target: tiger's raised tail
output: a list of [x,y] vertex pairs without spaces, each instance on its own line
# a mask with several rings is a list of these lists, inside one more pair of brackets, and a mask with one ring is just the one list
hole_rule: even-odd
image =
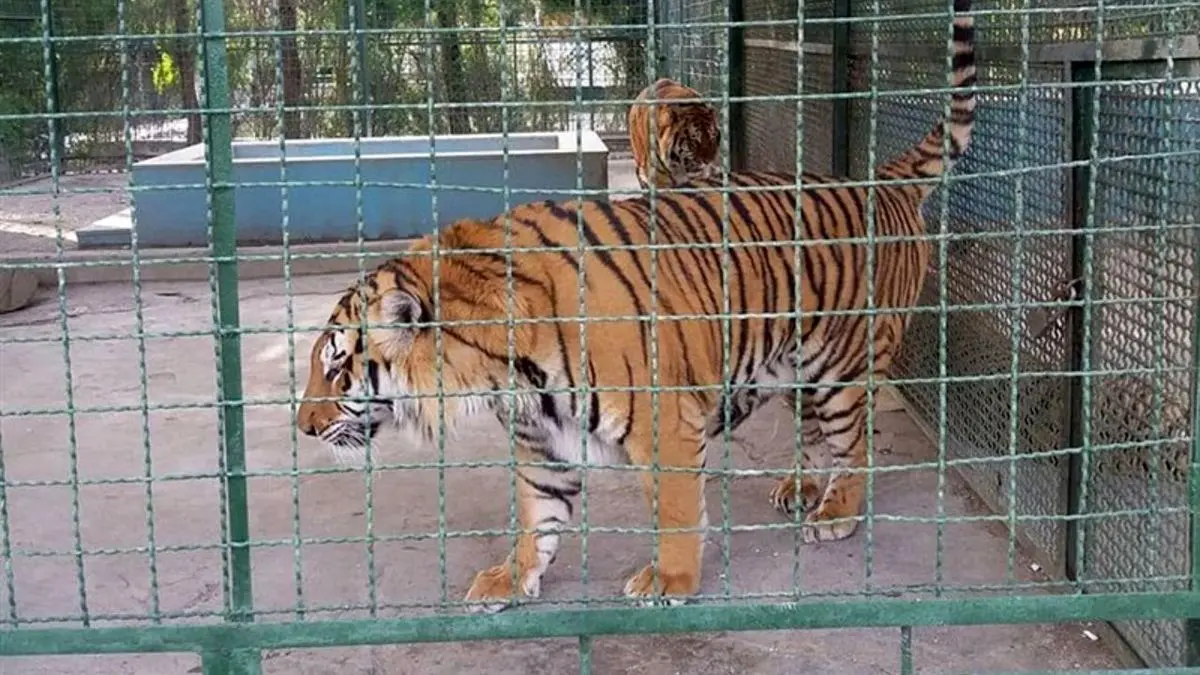
[[[954,0],[953,38],[953,58],[949,84],[955,90],[951,95],[948,120],[939,119],[933,129],[919,142],[906,152],[878,169],[876,177],[895,179],[936,178],[948,169],[947,165],[960,157],[968,148],[975,118],[976,96],[972,89],[976,83],[974,18],[962,14],[971,10],[971,0]],[[923,200],[938,186],[934,183],[914,184]],[[944,132],[948,129],[950,135],[949,152],[943,153]]]

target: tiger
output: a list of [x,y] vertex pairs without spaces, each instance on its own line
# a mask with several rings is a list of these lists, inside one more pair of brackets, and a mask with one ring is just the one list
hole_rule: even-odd
[[[582,488],[580,469],[623,462],[639,474],[658,534],[657,563],[642,567],[624,583],[623,594],[641,605],[683,604],[699,593],[707,524],[704,469],[709,449],[779,391],[812,415],[832,465],[825,483],[804,482],[804,456],[800,463],[803,541],[811,544],[845,539],[855,532],[864,497],[866,376],[884,382],[922,287],[931,253],[921,209],[937,178],[967,150],[975,121],[974,27],[967,0],[954,0],[950,115],[907,151],[877,170],[884,183],[875,187],[876,243],[873,334],[862,310],[867,306],[866,247],[868,189],[809,172],[799,177],[811,189],[797,190],[795,175],[757,171],[732,172],[726,179],[740,191],[691,190],[620,200],[521,203],[493,220],[461,219],[412,243],[405,254],[383,263],[342,293],[311,349],[308,380],[294,421],[301,433],[321,439],[335,454],[358,453],[383,427],[404,429],[431,444],[469,415],[488,412],[513,429],[519,535],[505,560],[475,573],[463,599],[469,611],[495,612],[538,597]],[[772,503],[795,505],[795,470],[769,490]],[[874,360],[867,361],[867,341],[874,343]],[[806,385],[798,395],[797,372]]]
[[[637,179],[642,190],[648,189],[652,181],[659,189],[678,187],[690,180],[712,178],[720,175],[719,156],[721,136],[716,113],[713,108],[700,100],[701,96],[697,91],[670,78],[660,78],[639,93],[628,113],[628,126]],[[649,110],[654,106],[657,142],[652,145],[648,139],[651,132]],[[655,99],[661,103],[638,103]]]

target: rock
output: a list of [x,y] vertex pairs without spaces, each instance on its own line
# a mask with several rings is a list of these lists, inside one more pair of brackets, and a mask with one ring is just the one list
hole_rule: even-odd
[[23,269],[10,269],[8,270],[0,270],[0,313],[12,312],[23,308],[28,305],[36,293],[38,286],[37,278],[32,271]]

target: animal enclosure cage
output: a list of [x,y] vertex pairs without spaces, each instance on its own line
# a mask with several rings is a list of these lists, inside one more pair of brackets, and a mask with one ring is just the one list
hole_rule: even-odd
[[[389,181],[299,181],[285,160],[277,177],[254,186],[279,191],[282,250],[240,250],[235,223],[234,140],[253,136],[275,140],[283,157],[295,137],[349,139],[356,168],[366,139],[400,135],[600,131],[615,148],[632,97],[658,76],[671,76],[699,90],[720,113],[729,168],[829,171],[859,182],[927,132],[945,106],[950,3],[929,0],[691,0],[532,2],[317,3],[123,0],[102,7],[45,0],[38,6],[0,1],[0,101],[0,165],[49,172],[53,198],[67,200],[64,169],[92,149],[128,170],[160,129],[183,128],[179,142],[204,144],[203,181],[144,189],[204,191],[207,249],[162,253],[139,247],[100,256],[75,256],[60,225],[51,259],[0,259],[0,269],[36,269],[54,297],[44,325],[3,324],[0,345],[8,386],[0,381],[0,524],[5,575],[0,653],[7,656],[141,652],[199,653],[204,673],[260,673],[264,650],[489,639],[578,638],[580,669],[588,673],[604,636],[661,633],[881,627],[896,629],[898,672],[924,671],[916,627],[1109,621],[1133,657],[1164,672],[1200,672],[1200,406],[1196,392],[1200,347],[1200,11],[1196,0],[1104,3],[978,1],[979,101],[972,147],[928,203],[933,262],[893,379],[906,411],[932,442],[932,454],[875,459],[873,497],[911,485],[894,477],[928,471],[928,501],[908,510],[871,500],[848,554],[854,575],[825,587],[806,581],[838,554],[794,546],[796,522],[741,520],[735,484],[764,479],[763,463],[737,464],[730,442],[710,459],[716,561],[707,564],[703,603],[651,610],[620,605],[598,567],[612,565],[624,536],[654,534],[610,516],[586,489],[579,508],[577,585],[495,617],[467,616],[453,596],[455,556],[496,555],[514,534],[509,428],[490,455],[459,457],[446,445],[415,459],[368,458],[366,468],[332,468],[313,459],[290,426],[307,368],[307,349],[339,290],[386,251],[363,240],[364,193]],[[289,193],[325,182],[356,189],[353,252],[298,251],[288,243]],[[134,299],[133,332],[89,325],[75,296],[82,273],[102,267],[126,270]],[[207,270],[211,315],[181,326],[156,313],[148,280],[197,262]],[[303,486],[333,475],[366,483],[356,532],[325,528]],[[124,365],[137,371],[131,400],[80,385],[107,343],[130,349]],[[281,262],[287,315],[246,293],[239,267],[264,259]],[[922,575],[887,575],[889,527],[925,528]],[[131,414],[132,456],[106,467],[90,416]],[[964,528],[999,528],[997,576],[963,572]],[[464,513],[453,490],[483,492],[464,471],[497,470],[492,518]],[[181,537],[163,525],[170,498],[203,503],[204,536]],[[215,418],[176,455],[169,421],[194,412]],[[780,552],[768,582],[751,583],[737,565],[768,545]],[[292,272],[305,259],[339,264],[343,274],[318,289]],[[387,558],[428,571],[427,588],[388,586]],[[271,337],[286,356],[271,373],[256,365],[248,346]],[[212,585],[185,603],[171,599],[180,568]],[[105,577],[137,576],[138,600],[116,602],[102,584]],[[20,371],[35,360],[59,362],[66,382],[35,382]],[[256,485],[277,484],[286,517],[256,509]],[[631,191],[610,181],[608,189],[559,190],[562,199],[608,198]],[[960,478],[983,505],[973,512],[947,505]],[[63,450],[58,473],[29,469],[49,445]],[[320,580],[343,575],[358,585],[343,595],[321,591]],[[525,193],[503,180],[491,191],[515,206]],[[210,392],[171,374],[171,368],[216,380]],[[428,186],[434,215],[449,186],[435,175]],[[421,525],[388,522],[389,514],[423,510]],[[264,461],[256,444],[287,444],[278,461]],[[325,557],[327,547],[356,546],[354,562]],[[37,508],[51,489],[68,496],[64,508]],[[115,540],[106,534],[109,519],[138,523]],[[342,504],[356,494],[343,483],[321,505]],[[18,182],[0,193],[14,199],[43,189]],[[184,364],[210,351],[216,374]],[[202,567],[171,567],[191,555],[208,557]],[[39,598],[52,585],[62,601]]]

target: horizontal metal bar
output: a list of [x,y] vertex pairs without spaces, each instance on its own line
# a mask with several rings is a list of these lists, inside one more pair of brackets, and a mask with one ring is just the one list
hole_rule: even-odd
[[259,649],[296,649],[339,646],[508,639],[530,639],[627,634],[876,627],[1023,624],[1074,621],[1164,620],[1195,616],[1200,610],[1200,592],[1061,595],[922,600],[885,598],[826,602],[730,605],[722,604],[648,608],[604,608],[534,612],[518,609],[495,615],[470,614],[403,619],[212,625],[150,626],[74,629],[15,629],[0,633],[0,655],[26,655],[169,652],[205,652]]
[[[250,115],[260,113],[323,113],[364,111],[441,110],[570,109],[577,111],[630,106],[640,101],[630,98],[591,100],[581,98],[554,100],[503,100],[499,101],[410,103],[336,104],[244,106],[240,108],[176,108],[131,111],[109,110],[65,111],[41,113],[0,114],[0,121],[41,121],[65,119],[95,120],[105,118],[180,116],[194,113]],[[823,102],[841,100],[900,99],[912,96],[941,96],[951,90],[944,85],[910,87],[873,91],[863,89],[851,91],[737,96],[703,95],[690,99],[713,104],[728,102],[732,104],[763,102],[794,103],[801,101]],[[1166,75],[1153,75],[1145,77],[1106,79],[1100,84],[1057,81],[998,84],[978,84],[973,88],[977,94],[1007,94],[1013,102],[1021,91],[1067,92],[1076,89],[1113,88],[1165,83]],[[1035,165],[1026,168],[965,174],[959,180],[1012,175],[1069,167],[1070,164],[1057,163],[1050,165]],[[1144,153],[1100,158],[1106,162],[1112,162],[1197,154],[1193,148],[1171,153]],[[1200,60],[1176,57],[1174,76],[1178,79],[1200,71]],[[551,190],[551,194],[588,194],[627,193],[628,188],[599,190],[567,189]],[[134,187],[137,192],[191,189],[199,185],[195,182],[169,185]],[[431,188],[425,183],[365,182],[363,187]],[[908,58],[922,55],[920,46],[879,52],[884,55]],[[495,192],[498,188],[440,184],[437,188],[481,192]],[[0,196],[50,193],[46,188],[32,189],[3,189]],[[95,188],[68,188],[60,191],[73,194],[116,192],[112,187]],[[288,181],[289,186],[356,184],[346,181]],[[249,183],[232,183],[237,187],[268,187],[280,185],[279,180]],[[902,184],[906,181],[871,179],[861,184]],[[670,193],[708,192],[707,188],[675,188]],[[513,193],[542,193],[548,191],[531,188],[509,189]],[[1000,59],[1006,64],[1015,59]],[[937,54],[944,55],[944,50],[935,50]],[[935,52],[927,50],[926,57]],[[929,178],[915,182],[929,182]],[[860,51],[857,56],[868,55]]]
[[[643,39],[650,31],[774,27],[795,28],[800,23],[806,26],[818,26],[830,24],[873,25],[928,20],[948,20],[950,15],[943,9],[938,11],[916,12],[890,12],[878,15],[845,17],[831,16],[803,16],[800,22],[797,18],[695,21],[675,22],[631,23],[525,26],[498,25],[458,26],[451,27],[410,25],[402,27],[283,30],[257,29],[205,32],[204,37],[221,39],[256,38],[276,39],[291,37],[310,38],[343,38],[354,35],[379,36],[401,35],[412,36],[417,44],[422,37],[451,34],[466,36],[488,35],[505,36],[508,42],[522,35],[547,36],[585,36],[593,39],[634,37]],[[166,41],[182,39],[194,40],[201,36],[195,32],[140,33],[50,36],[49,41],[41,37],[0,37],[0,44],[29,43],[60,43],[79,42],[112,43],[136,41]],[[1093,4],[1082,4],[1077,6],[1023,7],[978,9],[969,12],[976,17],[1061,16],[1065,14],[1086,15],[1106,10]],[[1189,0],[1122,5],[1118,18],[1166,12],[1176,9],[1189,10],[1195,5]]]
[[[1154,38],[1114,40],[1103,43],[1100,54],[1103,61],[1116,62],[1164,60],[1172,51],[1167,38]],[[1095,59],[1096,46],[1093,41],[1053,44],[1035,44],[1030,46],[1029,59],[1031,63],[1089,62]],[[832,55],[832,45],[828,43],[810,42],[799,43],[795,41],[756,38],[747,38],[745,44],[750,47],[819,55]],[[908,59],[941,58],[945,53],[945,46],[938,44],[880,44],[878,50],[879,55],[903,57]],[[976,48],[982,58],[997,62],[1018,62],[1024,57],[1019,47],[984,44]],[[1185,35],[1176,38],[1173,55],[1176,60],[1200,59],[1200,39],[1195,35]],[[863,45],[850,45],[850,55],[858,57],[870,57],[870,49]],[[141,115],[163,113],[181,114],[187,110],[137,111]],[[478,107],[482,104],[440,103],[440,107]],[[5,119],[23,119],[29,115],[5,115]],[[77,116],[97,115],[102,114],[98,111],[73,114]],[[627,101],[615,100],[606,103],[627,105]],[[513,102],[512,106],[524,106],[530,102]]]
[[793,41],[767,39],[747,38],[744,42],[747,47],[777,50],[782,51],[799,52],[824,55],[831,55],[833,51],[833,45],[829,43],[804,42],[803,44]]
[[[1168,38],[1147,38],[1105,41],[1099,53],[1103,62],[1164,60],[1171,51]],[[1091,62],[1095,60],[1096,44],[1090,41],[1055,44],[1041,44],[1029,45],[1029,63]],[[945,44],[880,44],[878,48],[879,55],[902,57],[914,61],[945,58],[946,50]],[[993,62],[1019,62],[1024,58],[1019,46],[977,45],[978,58],[982,61]],[[1176,38],[1173,53],[1174,58],[1178,60],[1200,58],[1200,39],[1195,35],[1182,35]],[[855,57],[870,57],[871,51],[870,46],[851,44],[850,54]],[[797,51],[793,41],[791,51]],[[783,43],[788,41],[771,41]]]
[[1113,670],[1022,670],[986,671],[982,673],[964,671],[963,675],[1200,675],[1200,668],[1128,668]]
[[1165,668],[1083,670],[1025,671],[1008,671],[964,672],[963,675],[1200,675],[1200,667],[1171,667]]
[[[1109,41],[1104,42],[1101,48],[1102,61],[1148,61],[1165,59],[1172,51],[1167,38],[1147,38]],[[1031,50],[1031,58],[1038,61],[1059,62],[1077,61],[1090,62],[1095,59],[1096,47],[1093,42],[1040,45]],[[1200,58],[1200,39],[1195,35],[1186,35],[1176,38],[1173,53],[1174,58],[1179,59]]]

